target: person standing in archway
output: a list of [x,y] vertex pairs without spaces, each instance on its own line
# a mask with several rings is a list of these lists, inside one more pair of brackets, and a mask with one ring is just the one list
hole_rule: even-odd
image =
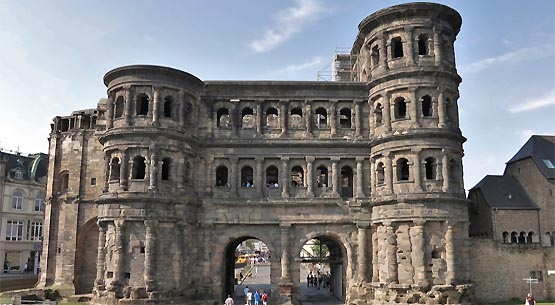
[[228,295],[228,296],[225,301],[224,305],[234,305],[234,301],[231,297],[231,295]]

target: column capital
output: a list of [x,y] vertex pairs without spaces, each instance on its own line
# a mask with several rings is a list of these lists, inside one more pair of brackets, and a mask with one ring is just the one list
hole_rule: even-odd
[[412,148],[411,151],[413,154],[418,154],[424,149],[420,148]]
[[366,157],[359,156],[355,158],[356,162],[364,162],[365,158]]
[[287,105],[289,103],[289,99],[279,99],[279,104],[283,105]]
[[158,220],[152,220],[148,219],[150,220],[144,220],[144,224],[147,229],[154,229],[158,226],[159,222]]
[[356,224],[357,228],[360,229],[368,229],[370,226],[370,221],[357,221]]
[[290,160],[290,157],[288,156],[281,156],[281,160],[282,162],[286,162]]
[[353,102],[355,105],[361,105],[365,100],[358,99],[354,99]]
[[427,221],[424,219],[414,219],[413,222],[414,225],[417,226],[423,226],[425,225]]
[[279,225],[280,229],[287,229],[287,230],[291,229],[292,225],[292,223],[288,222],[281,222]]
[[260,163],[264,161],[264,157],[262,156],[256,156],[255,158],[255,162]]
[[336,163],[340,161],[342,159],[339,157],[332,157],[329,159],[333,162],[331,163]]
[[305,156],[305,161],[311,163],[315,161],[315,157],[313,156],[307,156],[306,158]]
[[119,228],[121,228],[125,227],[126,223],[126,221],[122,219],[117,219],[115,220],[114,221],[114,225]]
[[101,220],[97,220],[97,225],[99,228],[100,229],[106,229],[106,227],[107,223],[105,221]]
[[382,221],[383,226],[390,228],[392,228],[393,227],[395,222],[390,220],[384,220],[386,221]]
[[338,102],[338,100],[336,99],[330,99],[329,101],[334,107]]
[[238,158],[239,160],[238,156],[228,156],[229,161],[233,163],[234,163],[238,162]]
[[409,88],[408,86],[408,91],[411,93],[415,93],[417,91],[418,87],[414,86],[410,86]]

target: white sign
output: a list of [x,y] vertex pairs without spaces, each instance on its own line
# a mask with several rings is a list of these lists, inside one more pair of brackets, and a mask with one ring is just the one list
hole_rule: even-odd
[[555,270],[548,270],[548,275],[555,275]]
[[524,278],[523,280],[527,282],[528,284],[529,282],[529,293],[532,294],[532,284],[536,284],[538,283],[538,279],[529,277],[530,278]]

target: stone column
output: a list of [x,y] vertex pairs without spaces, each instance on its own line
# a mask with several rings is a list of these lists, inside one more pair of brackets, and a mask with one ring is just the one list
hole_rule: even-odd
[[447,151],[443,150],[442,163],[442,172],[443,180],[442,191],[445,192],[449,192],[450,187],[449,170],[449,163]]
[[158,150],[156,149],[152,149],[151,147],[150,152],[150,161],[149,190],[153,191],[157,190],[158,182],[157,176],[158,172]]
[[414,27],[408,26],[404,28],[404,29],[406,36],[407,41],[406,48],[406,53],[408,57],[408,65],[414,65],[415,63],[415,52],[414,48],[413,31]]
[[289,157],[282,156],[281,158],[282,164],[282,192],[281,197],[284,198],[289,198]]
[[441,50],[440,37],[439,29],[435,26],[433,28],[433,36],[434,44],[433,42],[435,65],[437,66],[441,64],[442,59],[443,55]]
[[374,132],[374,122],[375,116],[374,112],[373,101],[370,99],[368,99],[369,113],[368,117],[369,131],[368,135],[369,139],[371,139]]
[[420,126],[418,114],[419,113],[418,109],[418,105],[416,92],[417,88],[415,87],[410,87],[409,90],[410,105],[409,106],[410,115],[412,123],[411,125],[414,127],[418,127]]
[[125,276],[124,273],[124,252],[125,224],[124,220],[119,219],[114,221],[115,229],[115,250],[113,255],[114,267],[114,278],[112,286],[117,286],[122,287]]
[[397,244],[395,231],[393,225],[392,227],[392,222],[383,222],[386,227],[386,257],[388,274],[387,279],[387,283],[398,283],[397,262]]
[[371,194],[375,193],[376,191],[376,161],[372,156],[370,159],[370,167],[371,179],[370,177]]
[[176,160],[177,166],[176,174],[174,175],[176,178],[177,184],[177,188],[179,189],[183,189],[185,181],[185,178],[186,174],[184,170],[185,166],[186,159],[184,155],[182,159],[183,160]]
[[108,130],[113,127],[114,106],[114,94],[112,91],[109,96],[109,98],[107,102],[107,109],[105,117],[106,119],[106,126]]
[[312,118],[310,101],[306,101],[305,110],[305,115],[304,115],[306,127],[306,132],[308,137],[312,136]]
[[291,282],[290,267],[289,246],[290,248],[289,242],[290,236],[291,224],[280,224],[280,228],[281,254],[281,282]]
[[414,155],[413,167],[414,177],[414,191],[418,192],[422,191],[421,167],[420,156],[419,156],[421,149],[414,149],[412,151]]
[[335,157],[336,158],[331,158],[332,164],[332,173],[331,177],[332,187],[332,196],[336,198],[340,197],[339,190],[339,176],[340,174],[338,170],[338,164],[339,158]]
[[178,221],[175,225],[176,230],[175,235],[175,248],[173,270],[175,290],[180,290],[182,285],[182,280],[184,276],[183,269],[183,241],[184,239],[183,232],[186,225],[184,221]]
[[379,252],[378,235],[377,226],[373,224],[372,241],[372,254],[373,252],[372,259],[372,282],[379,282],[379,265],[378,258]]
[[[216,178],[215,175],[216,175],[215,170],[214,157],[212,156],[207,156],[206,159],[206,177],[205,186],[208,190],[210,193],[215,185]],[[194,184],[194,178],[192,182],[190,183]],[[194,168],[194,163],[192,163],[192,168],[193,166]],[[195,169],[191,168],[191,171]]]
[[256,165],[256,177],[255,186],[256,186],[261,197],[263,198],[265,197],[264,190],[264,185],[265,185],[264,181],[263,170],[263,166],[264,158],[262,157],[255,157]]
[[238,196],[239,186],[240,180],[238,180],[239,175],[238,164],[238,158],[236,157],[232,157],[229,159],[231,163],[231,171],[230,175],[231,193],[232,196],[236,197]]
[[457,275],[455,265],[455,258],[453,230],[453,223],[450,221],[446,221],[447,229],[445,234],[446,248],[445,246],[446,254],[446,265],[447,269],[446,276],[446,284],[451,285],[455,285]]
[[261,105],[263,101],[261,100],[257,100],[256,109],[256,130],[257,136],[263,135],[262,134],[262,105]]
[[362,101],[360,100],[355,100],[354,103],[354,120],[355,134],[355,138],[359,139],[362,138],[362,120],[361,122],[362,116]]
[[385,178],[386,188],[388,193],[393,194],[393,173],[392,154],[390,153],[385,156]]
[[312,157],[307,157],[305,158],[306,162],[306,183],[307,187],[306,196],[308,198],[314,198],[314,193],[313,189],[314,185],[313,180],[313,164],[316,158]]
[[384,95],[383,93],[384,101],[383,110],[383,114],[384,126],[385,124],[387,130],[390,131],[391,131],[391,102],[390,95],[389,93],[385,93]]
[[438,99],[438,128],[442,128],[445,127],[446,119],[446,112],[444,94],[442,91],[440,91]]
[[363,171],[363,165],[364,157],[356,157],[356,172],[357,176],[356,181],[356,197],[359,198],[364,198],[365,196],[363,188],[363,176],[364,178]]
[[[106,151],[104,155],[105,167],[105,178],[103,191],[104,193],[109,191],[109,183],[111,172],[111,157],[109,153],[107,152]],[[120,173],[120,180],[121,178],[121,171]]]
[[105,286],[104,278],[105,268],[106,253],[105,249],[106,245],[106,233],[107,229],[106,224],[102,221],[97,221],[97,223],[99,230],[98,242],[97,255],[96,269],[95,290],[97,295],[101,295],[99,292],[104,290]]
[[382,34],[379,34],[378,38],[379,40],[379,56],[381,60],[381,63],[383,71],[389,70],[388,64],[386,44],[386,35]]
[[285,135],[287,132],[287,118],[288,114],[287,107],[288,100],[280,100],[280,120],[281,132],[281,136]]
[[368,248],[367,241],[368,237],[367,234],[367,230],[369,226],[369,222],[360,222],[356,224],[358,229],[358,250],[357,254],[358,258],[358,278],[359,282],[368,282],[368,272],[367,249]]
[[129,164],[129,157],[127,151],[125,151],[125,150],[121,152],[121,157],[120,178],[120,190],[127,190],[128,184],[129,170],[128,172]]
[[153,97],[152,117],[152,123],[155,127],[159,125],[159,113],[161,98],[161,88],[159,87],[153,87],[153,93],[154,99]]
[[241,122],[240,118],[241,114],[237,112],[239,112],[239,101],[234,100],[233,103],[231,111],[229,115],[230,121],[230,125],[232,129],[233,133],[236,137],[239,137],[239,131]]
[[428,287],[429,284],[427,279],[426,270],[426,257],[425,253],[426,249],[426,244],[424,238],[424,228],[426,221],[421,219],[413,220],[414,225],[410,228],[410,232],[412,244],[412,260],[415,272],[414,278],[413,280],[415,284],[421,287]]
[[329,115],[330,131],[330,135],[333,136],[337,133],[337,108],[336,110],[337,104],[337,100],[330,100],[331,106],[330,104]]
[[188,123],[190,124],[192,122],[185,122],[186,118],[186,112],[191,111],[191,109],[187,109],[187,104],[185,100],[185,94],[184,90],[179,90],[178,97],[178,105],[180,105],[179,109],[178,114],[179,125],[183,127]]
[[157,282],[156,273],[157,239],[158,220],[145,220],[144,222],[146,230],[145,247],[144,270],[144,279],[146,286],[146,291],[151,292],[155,291]]
[[127,127],[131,125],[132,105],[132,104],[136,104],[136,97],[132,97],[132,90],[130,86],[124,86],[125,94],[125,101],[124,116]]
[[[467,221],[462,224],[462,229],[464,234],[463,245],[462,257],[464,266],[470,266],[471,263],[470,258],[470,240],[468,236],[469,229],[470,223],[471,222]],[[469,282],[471,279],[470,268],[462,268],[464,269],[463,273],[464,279],[463,277],[464,282]]]

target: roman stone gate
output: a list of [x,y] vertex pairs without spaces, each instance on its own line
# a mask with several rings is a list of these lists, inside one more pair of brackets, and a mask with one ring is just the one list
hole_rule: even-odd
[[[73,112],[70,116],[54,118],[50,139],[50,167],[48,183],[47,231],[40,284],[60,289],[64,293],[93,292],[95,304],[221,304],[224,296],[232,290],[233,249],[246,238],[258,238],[271,250],[271,304],[299,304],[301,251],[307,241],[318,238],[329,246],[335,296],[346,304],[379,304],[390,303],[465,304],[471,302],[472,287],[468,285],[468,218],[462,175],[463,138],[458,123],[458,86],[461,80],[455,67],[454,42],[462,21],[457,12],[445,6],[426,2],[394,6],[375,13],[362,20],[351,53],[337,58],[335,65],[348,70],[331,82],[259,81],[203,81],[186,72],[166,67],[142,65],[119,67],[103,76],[109,94],[96,108]],[[97,230],[89,228],[96,220]]]

